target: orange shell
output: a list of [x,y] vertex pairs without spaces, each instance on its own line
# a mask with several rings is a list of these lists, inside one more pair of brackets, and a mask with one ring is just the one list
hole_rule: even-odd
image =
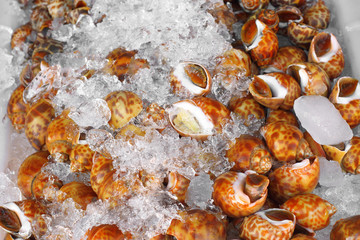
[[287,67],[291,64],[298,62],[305,62],[307,59],[306,53],[304,51],[297,47],[293,46],[287,46],[283,47],[280,47],[275,57],[268,65],[264,66],[266,72],[271,71],[275,71],[286,72]]
[[25,118],[28,111],[30,107],[29,104],[25,103],[23,99],[23,93],[24,89],[25,89],[23,85],[19,85],[13,92],[8,102],[7,109],[7,114],[15,130],[19,132],[25,127]]
[[279,6],[285,5],[289,5],[293,6],[300,7],[306,4],[306,0],[270,0],[271,4],[276,7]]
[[357,79],[350,77],[341,77],[336,83],[333,88],[329,97],[329,99],[339,111],[342,116],[346,121],[349,125],[352,128],[356,127],[360,122],[360,95],[356,94],[356,90],[360,89],[359,82]]
[[316,35],[312,40],[309,51],[308,57],[308,61],[316,63],[327,73],[330,79],[333,79],[339,76],[342,72],[344,68],[345,63],[344,62],[344,55],[342,49],[335,36],[331,33],[321,32]]
[[278,14],[280,21],[279,26],[280,24],[280,27],[278,33],[279,34],[287,36],[287,34],[288,24],[293,21],[294,22],[303,22],[303,18],[302,13],[300,9],[294,6],[288,5],[283,5],[276,8],[276,13]]
[[47,6],[48,11],[51,16],[53,19],[57,18],[61,18],[65,16],[66,13],[72,9],[72,6],[69,4],[70,2],[66,0],[49,0]]
[[[244,45],[246,50],[250,52],[252,60],[259,66],[263,66],[269,64],[276,55],[279,47],[278,44],[278,39],[276,35],[267,25],[258,20],[253,19],[246,22],[243,26],[241,32],[241,39]],[[260,34],[257,32],[260,30]]]
[[214,188],[213,195],[214,203],[222,209],[224,213],[230,217],[240,217],[247,216],[254,213],[260,209],[264,204],[266,200],[267,196],[267,187],[269,180],[265,176],[261,175],[264,178],[261,183],[257,193],[256,194],[257,198],[253,199],[250,199],[249,193],[245,193],[246,188],[246,184],[249,178],[245,173],[237,172],[233,171],[229,171],[217,177],[214,183],[213,188]]
[[331,231],[330,238],[330,240],[349,239],[358,239],[360,235],[360,227],[359,229],[360,223],[360,215],[355,215],[350,217],[338,220],[333,227]]
[[266,119],[266,124],[279,121],[284,121],[288,123],[297,127],[299,127],[299,125],[296,117],[294,113],[290,111],[286,110],[279,109],[275,110],[270,110]]
[[317,157],[307,160],[307,159],[293,165],[291,164],[286,164],[281,167],[276,169],[272,172],[269,175],[270,182],[269,187],[269,193],[272,199],[273,199],[280,203],[283,202],[292,197],[300,194],[309,193],[313,191],[318,183],[320,171],[319,161]]
[[260,9],[267,8],[268,4],[269,4],[269,0],[239,0],[240,7],[241,6],[244,10],[245,11],[251,13],[253,13],[260,10]]
[[305,23],[318,29],[325,29],[328,27],[330,20],[330,16],[331,14],[329,8],[328,8],[323,0],[317,0],[315,4],[305,9],[303,13],[304,21]]
[[207,8],[207,10],[214,18],[216,22],[216,23],[220,23],[225,25],[229,31],[232,31],[233,30],[232,25],[237,22],[237,21],[236,17],[234,13],[227,5],[222,2],[214,2],[213,6]]
[[[295,22],[290,22],[288,25],[287,30],[287,34],[290,41],[291,42],[297,46],[306,50],[308,50],[310,46],[311,42],[313,38],[319,31],[315,28],[309,25],[303,23]],[[304,62],[305,60],[301,61]]]
[[190,180],[180,174],[176,172],[170,172],[168,175],[168,181],[166,189],[167,190],[171,193],[176,196],[178,201],[184,204],[185,203],[186,193],[190,183]]
[[142,101],[139,96],[132,92],[128,91],[116,91],[108,94],[105,98],[111,112],[111,118],[109,121],[110,126],[116,129],[120,128],[127,124],[129,121],[135,117],[142,111],[143,107]]
[[262,140],[254,136],[242,134],[239,138],[236,139],[236,143],[229,149],[227,150],[225,155],[228,159],[228,161],[236,164],[232,168],[232,170],[237,171],[242,171],[251,170],[255,171],[260,174],[264,174],[270,170],[272,165],[272,158],[270,154],[266,149],[265,145]]
[[31,145],[37,150],[41,150],[45,144],[47,131],[48,126],[54,117],[55,115],[55,111],[51,104],[49,100],[41,99],[31,106],[31,107],[26,115],[25,120],[25,133]]
[[277,14],[274,10],[270,9],[262,9],[257,15],[257,19],[258,19],[264,23],[276,34],[279,28],[279,18]]
[[304,194],[293,197],[288,200],[283,204],[280,207],[289,211],[293,213],[296,217],[297,223],[306,228],[309,228],[315,231],[322,229],[329,225],[331,216],[336,213],[336,208],[331,204],[327,201],[314,194],[307,193],[309,194]]
[[32,32],[32,28],[30,23],[27,23],[15,29],[11,37],[11,48],[20,47],[24,44],[27,38],[31,33]]
[[295,100],[300,96],[301,90],[299,85],[294,78],[287,74],[278,72],[270,73],[267,74],[254,76],[253,80],[249,86],[249,91],[256,101],[265,106],[272,109],[276,109],[281,108],[287,110],[292,108]]
[[62,202],[69,198],[72,198],[74,202],[75,202],[79,205],[82,210],[86,210],[87,205],[96,200],[97,200],[97,196],[95,192],[92,190],[91,186],[88,186],[81,182],[75,182],[75,181],[64,185],[60,188],[59,193],[57,199],[60,202]]
[[72,149],[69,157],[70,161],[70,167],[71,171],[76,172],[83,172],[91,170],[92,166],[92,162],[93,156],[95,152],[91,150],[88,144],[76,144]]
[[125,236],[119,228],[115,225],[114,225],[105,224],[93,227],[87,231],[85,235],[82,239],[83,240],[87,239],[88,240],[119,240],[132,239],[130,238],[126,238],[129,236]]
[[[50,175],[46,173],[41,171],[41,168],[46,165],[48,161],[47,157],[49,156],[49,152],[36,152],[26,158],[19,168],[18,178],[17,182],[20,189],[24,196],[27,198],[44,199],[52,200],[52,193],[57,190],[61,187],[62,183],[56,176]],[[47,194],[50,193],[50,195]]]
[[308,235],[302,234],[296,234],[290,239],[293,240],[316,240],[316,238]]
[[246,240],[286,240],[290,239],[294,231],[296,218],[291,212],[280,209],[274,208],[255,213],[245,218],[240,227],[240,238]]
[[278,161],[285,162],[289,162],[295,160],[300,160],[312,156],[311,150],[308,144],[304,138],[303,140],[303,134],[300,129],[295,126],[283,121],[279,121],[270,123],[261,128],[261,133],[265,139],[267,145],[269,149],[272,154]]
[[239,97],[235,96],[230,99],[229,106],[229,110],[236,113],[239,116],[246,122],[243,123],[247,126],[250,126],[252,121],[251,121],[254,116],[257,119],[265,119],[265,112],[264,107],[260,104],[249,94],[247,94],[247,95],[243,97]]
[[34,8],[33,7],[32,12],[30,18],[30,22],[33,30],[40,32],[44,29],[50,27],[52,23],[52,19],[46,7],[47,6],[38,6]]
[[177,240],[226,240],[226,231],[225,224],[219,220],[216,216],[203,210],[192,210],[185,212],[179,212],[181,219],[173,219],[167,231],[167,234],[176,237]]
[[320,95],[326,97],[329,95],[330,87],[330,80],[326,72],[318,65],[314,63],[304,62],[300,62],[289,65],[286,71],[286,73],[292,76],[299,83],[301,88],[304,95]]

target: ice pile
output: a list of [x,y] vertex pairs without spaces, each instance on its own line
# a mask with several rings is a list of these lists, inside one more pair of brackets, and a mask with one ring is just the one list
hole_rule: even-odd
[[321,157],[319,157],[320,169],[320,173],[319,184],[322,186],[329,187],[333,187],[340,186],[343,184],[344,180],[344,174],[338,162],[334,161],[330,161],[325,158]]
[[338,144],[345,141],[349,140],[353,137],[353,133],[350,127],[342,117],[338,110],[334,106],[326,97],[312,95],[314,96],[303,96],[295,100],[294,105],[294,110],[297,117],[301,123],[302,127],[304,127],[313,138],[317,142],[322,145],[331,145]]

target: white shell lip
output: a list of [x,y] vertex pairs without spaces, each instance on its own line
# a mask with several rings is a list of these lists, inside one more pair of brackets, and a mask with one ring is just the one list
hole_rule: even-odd
[[[183,87],[189,91],[192,95],[197,96],[203,95],[209,92],[211,85],[211,78],[210,74],[204,66],[198,63],[190,61],[186,61],[179,63],[174,69],[173,74]],[[191,80],[186,74],[184,68],[185,66],[191,64],[196,65],[202,68],[206,74],[206,79],[207,77],[206,83],[206,87],[204,88],[198,86],[194,84]]]
[[[293,223],[295,226],[295,220],[296,218],[294,214],[284,209],[275,208],[271,208],[266,210],[257,212],[255,214],[259,216],[273,225],[281,227],[283,227],[283,225],[288,225],[289,223]],[[274,220],[270,219],[267,215],[268,212],[273,212],[271,211],[283,212],[292,216],[292,220],[288,219],[280,220]]]
[[255,23],[257,27],[257,33],[255,38],[251,44],[249,45],[244,44],[246,51],[249,51],[257,47],[259,43],[262,39],[263,35],[263,30],[264,30],[266,25],[260,21],[258,20],[256,20]]
[[[23,211],[21,210],[17,204],[13,203],[7,203],[0,205],[0,206],[8,209],[13,211],[17,214],[19,218],[21,223],[21,227],[19,231],[20,232],[15,233],[7,231],[17,237],[19,237],[25,239],[29,238],[31,236],[32,232],[31,224],[29,220],[25,215]],[[5,231],[7,230],[5,229],[4,229]]]
[[[340,45],[337,40],[335,36],[331,33],[326,33],[330,35],[331,47],[327,53],[322,56],[318,57],[316,54],[315,50],[314,50],[309,53],[316,62],[328,62],[332,59],[334,55],[336,55],[339,50],[341,49]],[[316,44],[314,42],[316,39],[316,35],[313,39],[313,40],[312,44]]]
[[273,96],[272,97],[272,98],[276,98],[283,99],[285,98],[288,92],[288,91],[285,87],[281,85],[275,77],[267,75],[257,75],[257,77],[263,80],[270,88]]
[[[169,109],[167,109],[169,115],[169,119],[171,124],[175,130],[182,134],[186,136],[190,136],[194,137],[199,136],[206,136],[213,135],[215,127],[213,123],[209,117],[204,113],[202,109],[195,104],[192,100],[183,100],[173,104]],[[177,114],[181,112],[182,110],[185,111],[195,118],[200,128],[200,132],[198,133],[185,132],[180,129],[175,125],[173,121]]]

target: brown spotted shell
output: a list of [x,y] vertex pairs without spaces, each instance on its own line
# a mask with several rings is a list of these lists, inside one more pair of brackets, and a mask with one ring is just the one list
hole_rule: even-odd
[[290,212],[286,210],[275,208],[263,210],[256,213],[245,218],[240,227],[240,238],[247,240],[286,240],[290,239],[294,231],[295,227],[296,217]]
[[249,94],[247,94],[247,95],[243,97],[235,96],[230,99],[229,106],[229,110],[235,113],[242,119],[246,122],[243,123],[247,126],[250,126],[252,121],[253,117],[260,120],[265,118],[265,112],[264,107],[260,104]]
[[223,86],[231,85],[232,83],[236,83],[241,82],[242,79],[251,75],[252,72],[251,67],[251,59],[249,55],[245,51],[238,49],[232,48],[224,53],[222,56],[217,57],[216,64],[213,74],[215,79],[219,80]]
[[304,62],[307,60],[307,56],[305,52],[299,48],[294,46],[287,46],[283,47],[280,47],[276,56],[275,57],[268,65],[264,66],[264,71],[267,72],[281,72],[286,73],[286,70],[288,66],[294,63],[300,62]]
[[336,208],[331,204],[327,201],[314,194],[309,193],[307,194],[303,194],[295,196],[289,199],[284,203],[280,207],[287,210],[291,212],[296,216],[296,220],[298,224],[306,228],[309,228],[315,231],[322,229],[329,225],[330,219],[336,212]]
[[58,116],[49,124],[47,129],[46,144],[47,149],[54,158],[60,161],[67,161],[71,153],[72,147],[78,143],[80,135],[80,127],[68,116],[69,110],[65,110]]
[[232,217],[240,217],[247,216],[256,212],[263,206],[267,197],[267,189],[269,182],[268,178],[266,176],[248,171],[246,173],[231,171],[222,174],[215,179],[213,186],[214,190],[212,194],[214,204],[221,208],[226,215]]
[[27,37],[31,34],[32,30],[32,27],[30,23],[28,23],[23,25],[22,25],[14,30],[14,31],[11,37],[11,48],[20,47],[26,42]]
[[277,14],[274,10],[270,9],[262,9],[257,15],[257,19],[264,23],[276,34],[279,28],[279,18]]
[[194,138],[200,140],[205,140],[209,136],[221,132],[223,126],[230,118],[230,112],[223,104],[218,101],[211,98],[203,97],[196,97],[192,99],[181,100],[175,103],[168,109],[169,117],[170,122],[172,126],[181,136],[185,136]]
[[65,14],[65,18],[64,18],[66,23],[75,24],[77,23],[80,18],[80,16],[84,15],[88,15],[88,13],[90,9],[89,7],[78,7],[80,8],[76,8],[70,11]]
[[53,19],[57,18],[61,18],[65,16],[66,12],[69,12],[72,8],[72,1],[66,0],[48,0],[47,8],[49,13]]
[[226,228],[224,223],[218,219],[215,215],[203,210],[196,209],[192,210],[179,212],[181,219],[173,219],[166,233],[169,235],[176,237],[177,240],[226,240]]
[[276,55],[279,47],[278,44],[278,39],[275,33],[265,24],[259,20],[255,19],[251,19],[246,22],[242,27],[241,32],[241,39],[245,47],[246,51],[249,51],[252,59],[258,66],[263,66],[269,64]]
[[344,55],[342,49],[335,36],[331,33],[321,32],[314,36],[311,43],[308,56],[308,61],[316,63],[322,68],[323,68],[328,75],[331,80],[339,76],[342,72],[344,68]]
[[347,77],[342,77],[338,79],[333,88],[329,97],[330,103],[331,101],[340,113],[343,118],[349,125],[352,128],[356,127],[360,122],[360,95],[359,93],[360,89],[360,85],[358,80],[354,78],[345,76]]
[[166,190],[170,192],[171,194],[175,195],[178,201],[184,204],[185,203],[186,193],[190,183],[190,180],[178,173],[173,171],[172,171],[168,173],[167,180]]
[[170,75],[170,82],[173,92],[177,95],[186,97],[199,96],[204,96],[208,94],[211,90],[212,82],[212,78],[208,70],[201,64],[189,61],[179,63],[171,72]]
[[222,2],[214,2],[211,7],[210,6],[207,10],[214,18],[216,22],[216,23],[220,23],[225,25],[230,32],[233,30],[233,24],[237,22],[237,19],[234,13],[227,5]]
[[287,30],[287,34],[290,41],[291,42],[297,46],[303,49],[308,50],[310,46],[311,42],[314,37],[319,31],[315,28],[311,26],[304,23],[302,23],[291,21],[288,25]]
[[48,11],[46,6],[38,6],[34,8],[33,7],[30,17],[30,21],[32,29],[38,32],[40,32],[46,28],[48,28],[51,26],[52,22],[52,18]]
[[292,235],[294,236],[290,239],[293,240],[316,240],[316,238],[305,234],[297,233],[299,234]]
[[108,61],[104,68],[102,70],[103,72],[108,73],[112,75],[116,75],[120,81],[124,81],[127,78],[135,75],[138,70],[142,68],[148,68],[148,62],[144,59],[139,59],[135,57],[137,50],[128,51],[121,47],[115,49],[108,54],[106,58]]
[[243,10],[250,13],[255,13],[253,12],[259,11],[264,8],[268,8],[267,7],[269,3],[269,0],[239,0],[239,3]]
[[77,203],[80,208],[81,209],[85,210],[87,207],[87,205],[97,200],[97,196],[96,194],[90,186],[83,184],[85,183],[73,181],[62,186],[59,191],[57,197],[57,201],[62,202],[69,198],[70,198],[76,203]]
[[286,110],[288,110],[292,108],[295,100],[300,96],[301,90],[299,85],[294,78],[287,74],[278,72],[255,76],[249,86],[249,91],[256,101],[265,106],[272,109],[276,109],[280,108]]
[[41,150],[46,142],[46,138],[47,130],[48,126],[52,120],[55,116],[55,111],[52,105],[47,99],[41,99],[32,105],[26,115],[25,120],[25,134],[31,145],[37,150]]
[[306,62],[300,62],[289,65],[286,71],[286,73],[290,75],[295,79],[296,79],[299,84],[304,95],[320,95],[326,97],[329,95],[330,89],[330,80],[326,72],[318,65],[314,63]]
[[303,22],[303,18],[302,13],[300,9],[294,6],[288,5],[283,5],[276,8],[276,13],[278,14],[280,22],[279,25],[279,30],[278,32],[279,34],[287,36],[287,34],[288,24],[291,22],[299,22],[299,23]]
[[330,20],[330,16],[331,14],[329,8],[328,8],[323,0],[317,0],[313,5],[305,9],[303,13],[304,21],[305,23],[318,29],[325,29],[328,27]]
[[39,151],[27,157],[20,166],[18,176],[17,183],[23,195],[27,198],[43,199],[52,200],[55,198],[55,192],[62,186],[62,182],[54,175],[44,172],[40,169],[48,164],[48,160],[49,152]]
[[251,170],[255,171],[260,174],[264,174],[270,170],[272,165],[272,158],[270,154],[266,148],[262,140],[256,137],[249,135],[244,134],[237,138],[235,144],[228,149],[225,156],[227,157],[229,162],[236,164],[232,168],[232,170],[237,171],[242,171]]
[[288,123],[297,127],[299,127],[299,125],[296,117],[294,113],[290,111],[281,109],[276,109],[278,110],[270,110],[266,119],[266,124],[279,121],[284,121]]
[[276,169],[269,174],[270,183],[269,188],[269,194],[271,198],[280,203],[283,202],[292,197],[300,194],[309,193],[313,191],[318,183],[320,171],[319,161],[317,157],[311,157],[313,158],[306,159],[300,162],[293,164],[286,164]]
[[28,111],[30,107],[29,104],[25,103],[23,99],[24,86],[20,84],[13,92],[8,102],[7,109],[7,114],[15,130],[19,132],[25,127],[25,118]]
[[84,239],[91,240],[109,240],[107,239],[116,240],[122,240],[131,239],[131,235],[127,233],[124,234],[116,225],[104,224],[93,227],[86,232],[84,236],[81,240],[86,240]]
[[92,150],[91,150],[88,144],[76,144],[71,150],[70,157],[69,155],[70,163],[70,167],[71,171],[76,172],[81,172],[90,171],[92,167],[92,163],[93,155],[96,153]]
[[24,67],[21,72],[19,78],[22,85],[26,87],[41,70],[41,62],[33,62],[29,61]]
[[268,124],[261,128],[261,133],[264,138],[266,142],[267,146],[272,154],[278,161],[285,162],[289,162],[295,160],[300,160],[312,156],[311,150],[308,144],[304,138],[303,139],[303,134],[300,129],[293,125],[283,121],[276,121]]
[[358,239],[360,235],[360,227],[359,229],[360,223],[360,215],[355,215],[342,219],[338,220],[333,227],[330,234],[330,240],[347,239]]
[[132,92],[128,91],[116,91],[108,94],[105,98],[111,112],[111,119],[109,120],[109,124],[112,128],[117,129],[122,127],[127,124],[130,120],[134,118],[142,111],[143,107],[142,101],[139,96]]
[[306,0],[270,0],[271,4],[276,7],[284,5],[289,5],[293,6],[300,7],[306,4]]

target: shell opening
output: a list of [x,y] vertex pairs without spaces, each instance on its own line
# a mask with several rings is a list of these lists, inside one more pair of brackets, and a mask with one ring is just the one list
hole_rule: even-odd
[[286,225],[290,223],[295,223],[295,216],[290,212],[286,210],[273,208],[275,209],[269,209],[255,213],[257,215],[274,225],[279,226]]
[[7,203],[0,206],[1,207],[14,212],[17,216],[20,221],[21,225],[19,230],[16,232],[12,232],[8,230],[5,228],[4,230],[14,235],[15,236],[20,237],[24,239],[26,239],[30,237],[32,233],[31,224],[27,217],[25,216],[24,212],[20,209],[18,205],[14,203]]
[[317,39],[314,39],[315,43],[315,50],[313,54],[314,59],[318,59],[319,62],[326,62],[330,61],[333,56],[337,53],[340,47],[340,46],[336,38],[333,34],[320,34],[322,35],[318,35]]
[[337,99],[337,103],[340,104],[347,104],[351,101],[353,100],[360,99],[360,90],[359,83],[356,79],[352,80],[354,81],[343,83],[344,82],[339,80],[337,83],[339,86],[340,91],[339,91]]
[[244,29],[241,34],[241,38],[244,44],[246,51],[249,51],[257,47],[263,36],[263,29],[264,31],[266,25],[260,21],[258,20],[254,20],[256,21],[250,21],[246,23],[245,24],[243,28]]
[[249,196],[244,193],[244,191],[246,180],[247,175],[244,173],[239,172],[237,175],[236,181],[233,183],[233,187],[235,198],[237,202],[241,202],[250,204],[251,202]]
[[300,169],[305,167],[309,165],[310,165],[310,160],[308,159],[304,159],[303,161],[295,163],[296,164],[293,164],[291,168],[294,169]]
[[258,77],[262,79],[269,87],[271,91],[273,99],[274,98],[285,98],[285,97],[287,94],[287,89],[280,84],[275,77],[271,76],[263,75],[258,75]]
[[180,80],[181,84],[187,89],[194,94],[198,95],[202,93],[207,86],[208,84],[208,80],[210,76],[206,73],[206,71],[203,66],[200,65],[195,63],[189,62],[185,62],[177,65],[173,73],[176,78]]
[[183,101],[182,102],[178,102],[172,105],[174,106],[169,110],[170,120],[177,130],[187,134],[213,134],[214,125],[208,118],[205,114],[200,107],[194,105],[189,102]]
[[177,183],[177,179],[176,174],[175,172],[171,172],[167,175],[169,176],[164,180],[164,185],[166,186],[166,190],[170,191],[171,190],[175,187]]

